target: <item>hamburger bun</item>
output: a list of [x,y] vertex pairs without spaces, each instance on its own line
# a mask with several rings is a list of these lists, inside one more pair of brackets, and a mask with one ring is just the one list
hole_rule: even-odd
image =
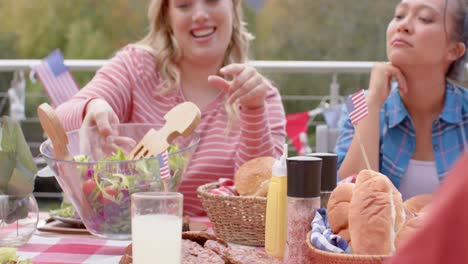
[[265,188],[265,186],[262,187],[262,183],[271,178],[272,174],[272,167],[275,161],[274,157],[259,157],[246,162],[238,169],[234,176],[234,181],[237,192],[242,196],[251,196],[255,194],[260,188]]
[[261,197],[267,197],[269,187],[270,179],[266,179],[268,180],[263,181],[260,185],[256,192],[252,195],[254,196]]

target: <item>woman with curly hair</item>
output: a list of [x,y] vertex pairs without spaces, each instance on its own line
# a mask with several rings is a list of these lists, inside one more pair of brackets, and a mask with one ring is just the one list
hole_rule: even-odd
[[241,0],[154,0],[150,3],[148,15],[150,22],[148,35],[139,42],[126,46],[115,55],[76,96],[56,109],[58,115],[67,130],[77,129],[83,126],[96,126],[101,136],[105,138],[112,135],[111,125],[122,123],[150,123],[161,126],[164,122],[163,115],[176,105],[186,101],[194,102],[202,111],[201,121],[196,130],[200,135],[201,139],[182,181],[179,191],[184,194],[184,213],[190,215],[202,215],[204,211],[196,195],[196,188],[203,184],[215,181],[219,178],[231,178],[238,167],[246,161],[259,156],[279,156],[285,139],[285,125],[284,110],[278,90],[264,77],[251,66],[247,64],[247,54],[252,37],[245,27],[241,10]]

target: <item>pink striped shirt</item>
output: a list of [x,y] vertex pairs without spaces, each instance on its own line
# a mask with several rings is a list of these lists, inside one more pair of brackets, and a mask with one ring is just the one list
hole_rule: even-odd
[[[227,114],[224,107],[224,92],[203,109],[201,121],[196,130],[200,135],[201,140],[193,156],[180,187],[179,191],[184,194],[184,213],[190,215],[200,215],[205,213],[196,193],[197,187],[203,184],[216,181],[220,178],[232,178],[235,170],[246,161],[259,156],[280,156],[285,139],[285,114],[279,93],[276,88],[272,87],[268,90],[265,107],[254,109],[240,109],[239,122],[226,134],[225,129],[227,125]],[[135,46],[129,45],[117,53],[115,57],[106,65],[99,70],[91,82],[69,101],[59,106],[56,111],[66,130],[78,129],[81,125],[86,104],[93,98],[101,98],[107,101],[113,108],[122,123],[145,123],[164,124],[163,115],[176,105],[186,101],[181,89],[177,89],[169,94],[163,95],[157,95],[161,81],[158,73],[153,55],[146,51]]]

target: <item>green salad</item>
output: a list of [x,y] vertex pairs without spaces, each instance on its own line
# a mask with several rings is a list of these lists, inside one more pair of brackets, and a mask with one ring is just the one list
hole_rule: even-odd
[[59,209],[51,210],[49,212],[50,215],[53,216],[65,218],[68,218],[79,219],[79,217],[76,212],[75,209],[71,203],[67,202],[62,202],[62,203]]
[[3,264],[31,264],[33,263],[31,259],[21,260],[19,260],[19,258],[17,255],[17,250],[16,248],[6,247],[0,247],[0,263]]
[[[160,179],[159,171],[160,171],[158,158],[147,159],[143,159],[136,161],[128,161],[123,152],[119,150],[112,156],[101,161],[120,161],[118,162],[100,162],[93,165],[80,165],[79,169],[81,173],[82,181],[81,189],[87,202],[81,209],[80,213],[85,221],[86,226],[96,233],[105,234],[131,234],[130,195],[136,192],[159,191],[163,191],[163,185]],[[170,155],[178,151],[178,147],[174,146],[169,149],[169,166],[172,176],[167,182],[168,191],[176,191],[181,180],[183,169],[188,161],[186,158],[178,154]],[[76,156],[75,160],[79,162],[84,162],[89,161],[89,157],[85,156]],[[70,211],[65,213],[73,213]]]

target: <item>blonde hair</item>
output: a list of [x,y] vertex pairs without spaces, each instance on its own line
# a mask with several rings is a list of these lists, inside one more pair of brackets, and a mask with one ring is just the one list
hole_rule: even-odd
[[[152,0],[149,6],[148,12],[148,16],[150,23],[149,32],[143,39],[135,44],[145,49],[154,55],[156,63],[162,82],[158,93],[165,94],[175,89],[180,83],[180,72],[177,66],[178,62],[182,59],[182,53],[174,36],[170,25],[169,14],[169,0]],[[223,62],[223,66],[233,63],[243,63],[247,61],[250,42],[253,38],[246,28],[246,24],[243,20],[243,16],[241,0],[232,0],[233,8],[233,29],[231,39],[225,54]],[[236,110],[229,104],[225,103],[225,107],[228,115],[228,129],[232,126],[233,120],[236,114]]]

